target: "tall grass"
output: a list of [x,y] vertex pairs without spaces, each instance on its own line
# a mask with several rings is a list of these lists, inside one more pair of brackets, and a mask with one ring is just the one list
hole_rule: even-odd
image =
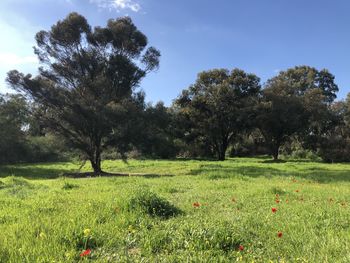
[[[263,158],[240,158],[222,162],[177,160],[171,161],[149,160],[141,161],[131,160],[127,164],[117,161],[107,161],[102,164],[106,171],[113,172],[153,174],[150,176],[140,176],[75,179],[62,177],[63,173],[75,171],[79,163],[28,164],[0,167],[0,236],[0,262],[72,262],[81,260],[103,262],[270,262],[350,262],[350,164],[326,164],[302,161],[289,161],[285,163],[269,163]],[[79,256],[85,249],[91,249],[91,253],[83,257]],[[83,167],[86,172],[90,167]]]

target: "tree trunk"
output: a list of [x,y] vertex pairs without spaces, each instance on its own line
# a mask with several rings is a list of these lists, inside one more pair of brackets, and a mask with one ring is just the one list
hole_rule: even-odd
[[272,154],[271,152],[273,159],[273,160],[277,161],[278,159],[280,145],[279,143],[275,143],[272,147]]
[[228,143],[227,142],[223,142],[217,150],[218,158],[219,161],[223,161],[225,160],[226,152],[228,145]]
[[94,174],[97,175],[101,175],[103,173],[101,167],[101,151],[98,149],[96,149],[93,154],[90,158],[91,165],[94,171]]

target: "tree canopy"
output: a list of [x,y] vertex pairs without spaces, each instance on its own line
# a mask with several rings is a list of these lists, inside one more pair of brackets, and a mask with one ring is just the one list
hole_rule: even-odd
[[47,126],[54,132],[63,135],[72,147],[80,150],[90,162],[96,174],[101,174],[101,152],[112,144],[122,153],[132,141],[128,132],[132,127],[133,116],[144,108],[144,93],[135,91],[146,74],[159,67],[160,52],[152,47],[147,47],[148,41],[146,36],[138,30],[129,17],[125,17],[108,20],[106,27],[96,27],[92,29],[84,17],[76,13],[71,13],[63,20],[58,22],[47,31],[41,31],[36,34],[36,43],[35,52],[41,63],[38,76],[33,77],[29,74],[26,75],[15,70],[8,72],[7,82],[14,88],[26,94],[34,101],[45,109],[44,117]]
[[241,131],[249,128],[254,103],[256,103],[258,95],[260,91],[260,80],[256,75],[247,73],[239,69],[234,69],[230,71],[226,69],[216,69],[208,71],[202,72],[198,75],[197,82],[182,92],[175,102],[175,107],[177,107],[179,114],[183,115],[183,122],[189,122],[184,135],[190,138],[195,139],[201,138],[210,146],[212,151],[215,152],[219,160],[224,160],[227,148],[237,135]]
[[319,71],[314,68],[306,66],[299,66],[281,72],[275,77],[267,81],[263,91],[262,101],[259,106],[259,113],[257,119],[257,124],[270,148],[272,156],[277,159],[280,146],[289,139],[293,135],[308,137],[324,132],[327,127],[329,105],[335,100],[338,87],[334,81],[334,76],[325,69]]

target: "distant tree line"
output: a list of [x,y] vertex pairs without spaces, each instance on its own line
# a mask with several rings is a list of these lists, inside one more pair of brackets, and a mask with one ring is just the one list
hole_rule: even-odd
[[343,101],[335,101],[338,88],[334,81],[334,76],[326,69],[320,70],[307,66],[298,66],[281,72],[262,85],[259,77],[239,69],[215,69],[199,73],[196,82],[181,93],[168,108],[161,102],[154,105],[145,103],[145,94],[137,89],[142,79],[150,72],[157,69],[159,65],[160,52],[153,47],[149,47],[147,37],[126,17],[109,20],[106,26],[92,28],[84,17],[76,13],[71,13],[64,20],[59,21],[48,30],[37,32],[35,52],[41,63],[38,76],[26,75],[15,70],[8,72],[7,81],[19,94],[0,95],[0,163],[54,161],[79,157],[90,162],[95,173],[101,175],[101,159],[106,158],[148,157],[155,158],[172,158],[176,157],[199,158],[215,158],[222,161],[228,156],[248,156],[270,154],[276,161],[281,153],[300,157],[317,156],[328,162],[350,161],[350,97]]

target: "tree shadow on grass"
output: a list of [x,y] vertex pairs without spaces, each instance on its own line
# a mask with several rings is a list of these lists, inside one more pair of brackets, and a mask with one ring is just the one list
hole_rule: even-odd
[[97,175],[92,172],[84,172],[80,173],[76,172],[68,172],[70,173],[65,173],[62,175],[66,177],[77,178],[85,178],[110,177],[137,177],[152,178],[171,177],[176,176],[172,174],[164,174],[144,173],[119,173],[103,172],[99,175]]
[[[301,167],[301,169],[288,169],[284,163],[279,164],[277,163],[269,165],[267,164],[257,163],[257,166],[251,165],[231,165],[228,163],[234,163],[234,160],[220,163],[213,162],[204,163],[188,171],[187,175],[192,176],[208,176],[207,179],[228,179],[237,176],[244,176],[254,178],[262,177],[269,178],[280,176],[300,178],[320,183],[343,182],[350,182],[350,164],[348,170],[344,169],[334,170],[331,163],[327,168],[321,167],[315,164],[315,166]],[[30,165],[23,164],[15,165],[8,165],[0,166],[0,177],[16,176],[23,177],[27,179],[54,179],[68,174],[72,174],[72,177],[85,178],[87,177],[87,173],[82,173],[81,177],[75,168],[66,163],[62,164],[56,163],[50,164],[46,164]],[[172,174],[141,173],[119,173],[115,174],[111,173],[110,174],[102,175],[102,177],[113,176],[137,176],[150,179],[155,178],[168,177],[175,176]]]
[[207,175],[209,179],[217,178],[218,179],[228,179],[237,176],[245,176],[253,178],[264,177],[269,179],[277,176],[286,177],[291,177],[309,180],[320,183],[345,182],[350,182],[350,166],[348,170],[334,170],[326,169],[318,167],[306,167],[302,170],[294,171],[293,170],[289,171],[283,170],[283,168],[279,169],[271,167],[240,166],[236,167],[223,167],[225,166],[218,167],[214,166],[211,168],[208,164],[207,166],[203,166],[197,169],[193,169],[189,171],[189,175],[199,176],[202,175]]
[[[20,165],[8,165],[0,166],[0,178],[11,176],[22,177],[28,179],[34,180],[45,179],[55,179],[61,177],[81,178],[98,177],[94,173],[90,172],[79,172],[75,169],[59,168],[49,168],[49,164],[40,165],[36,166],[19,164]],[[171,177],[175,175],[171,174],[166,174],[144,173],[113,173],[105,172],[99,176],[102,177],[128,177],[135,176],[147,178]]]
[[0,166],[0,178],[11,176],[23,177],[27,179],[54,179],[59,177],[63,175],[64,172],[68,171],[64,169],[51,168],[43,167],[36,167],[17,165],[19,166],[10,165],[12,166]]

